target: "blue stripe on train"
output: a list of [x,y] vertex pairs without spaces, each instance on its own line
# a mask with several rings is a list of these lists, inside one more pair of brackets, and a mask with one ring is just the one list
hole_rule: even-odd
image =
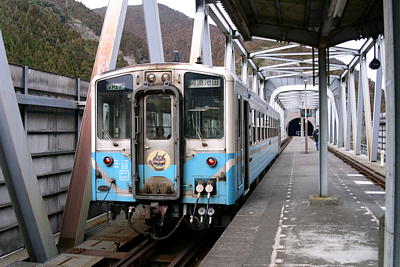
[[[235,164],[230,167],[225,174],[225,181],[219,181],[216,186],[217,194],[210,199],[210,204],[217,204],[232,205],[244,192],[243,179],[238,172],[240,167],[237,160],[241,153],[198,153],[184,163],[183,169],[184,175],[183,180],[181,184],[183,191],[191,191],[190,195],[183,195],[182,200],[183,203],[195,203],[196,199],[193,194],[196,179],[210,179],[216,177],[229,160],[235,160]],[[116,180],[116,187],[112,186],[109,193],[98,190],[99,186],[110,186],[109,180],[103,178],[99,179],[95,179],[95,169],[92,167],[92,200],[99,201],[109,201],[136,202],[131,193],[127,193],[132,185],[130,176],[131,170],[131,161],[121,153],[117,152],[98,152],[91,155],[100,169],[105,174],[106,178],[112,178]],[[249,163],[250,177],[251,184],[256,178],[262,172],[278,153],[278,143],[276,137],[267,148],[252,155],[252,161]],[[111,156],[114,160],[113,166],[107,167],[103,162],[104,156]],[[217,159],[217,165],[213,168],[209,167],[206,162],[208,157],[213,157]],[[256,144],[250,148],[250,153],[266,144]],[[199,203],[207,204],[207,197],[200,197]],[[174,172],[174,166],[170,166],[164,173]],[[153,171],[147,166],[145,166],[146,170],[150,172]],[[140,165],[139,171],[143,170],[143,165]]]
[[[92,200],[97,201],[112,201],[131,202],[135,202],[132,193],[129,192],[129,188],[132,186],[131,177],[131,160],[119,152],[95,152],[97,153],[92,153],[92,157],[95,161],[97,165],[97,169],[101,171],[102,175],[102,178],[96,178],[94,166],[92,166]],[[114,179],[116,184],[111,186],[109,192],[105,191],[100,191],[99,188],[101,186],[110,186],[110,179]],[[104,164],[103,160],[107,156],[111,156],[115,162],[109,167]]]

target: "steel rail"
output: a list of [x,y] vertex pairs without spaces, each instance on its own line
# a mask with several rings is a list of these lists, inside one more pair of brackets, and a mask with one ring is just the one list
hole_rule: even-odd
[[385,176],[381,174],[369,167],[344,154],[340,152],[335,149],[328,146],[328,151],[346,163],[351,167],[357,170],[367,178],[369,179],[375,184],[385,189]]

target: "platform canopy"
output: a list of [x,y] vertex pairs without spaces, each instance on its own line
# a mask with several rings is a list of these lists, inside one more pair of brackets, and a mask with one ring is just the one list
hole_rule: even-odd
[[315,47],[333,46],[346,41],[376,36],[383,33],[383,4],[382,0],[268,0],[220,0],[223,6],[245,40],[250,40],[254,36],[274,39],[287,42],[294,42]]

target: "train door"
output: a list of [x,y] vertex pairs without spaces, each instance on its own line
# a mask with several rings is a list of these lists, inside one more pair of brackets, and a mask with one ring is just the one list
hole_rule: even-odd
[[179,94],[176,88],[167,90],[163,87],[164,89],[153,88],[135,92],[134,97],[134,111],[133,144],[132,159],[134,186],[133,191],[134,197],[138,199],[163,200],[178,199],[180,190],[180,133],[179,118],[180,114],[179,109]]
[[244,184],[245,193],[250,190],[250,186],[249,165],[249,130],[250,132],[249,123],[249,118],[250,110],[248,101],[244,100],[243,103],[243,120],[240,120],[243,122],[242,129],[243,136],[242,145],[243,152],[242,157]]
[[244,153],[243,142],[243,98],[240,96],[238,96],[237,105],[238,106],[237,111],[237,147],[236,149],[238,161],[237,168],[237,185],[238,193],[244,185],[243,186],[244,178],[244,164],[243,157]]

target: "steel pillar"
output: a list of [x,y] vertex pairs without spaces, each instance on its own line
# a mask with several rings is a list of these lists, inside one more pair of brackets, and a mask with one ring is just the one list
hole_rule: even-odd
[[242,62],[241,75],[241,79],[243,82],[243,83],[247,85],[248,81],[248,60],[246,56],[242,56]]
[[331,102],[328,98],[328,143],[332,143],[332,126],[331,128],[332,124],[332,111]]
[[225,50],[225,55],[224,64],[225,68],[231,71],[233,70],[234,61],[235,61],[234,57],[234,53],[233,42],[232,37],[227,35],[226,37]]
[[253,92],[257,93],[258,95],[258,82],[257,71],[255,70],[253,71],[252,82],[252,88]]
[[158,9],[157,0],[145,0],[147,1],[142,1],[143,5],[143,10],[144,14],[145,24],[147,40],[148,49],[151,63],[155,63],[164,62],[164,55],[162,38],[161,31],[159,15]]
[[45,205],[43,201],[36,175],[34,175],[32,158],[28,148],[26,133],[24,129],[17,101],[1,32],[0,33],[0,83],[2,86],[0,96],[0,165],[12,203],[19,226],[23,235],[27,251],[31,260],[35,262],[43,262],[58,254],[55,243],[52,236],[52,232]]
[[400,266],[400,165],[400,71],[400,34],[400,2],[396,0],[383,0],[384,25],[385,47],[385,61],[386,123],[387,127],[386,132],[386,140],[387,144],[386,157],[386,178],[385,182],[386,186],[385,223],[384,266],[390,267],[395,266]]
[[364,94],[363,85],[364,81],[362,76],[362,72],[360,69],[359,73],[357,101],[356,126],[355,131],[353,131],[353,136],[355,132],[355,136],[354,151],[355,155],[360,155],[361,153],[361,147],[362,127],[362,123],[364,108]]
[[[24,66],[23,69],[23,78],[24,94],[27,95],[28,95],[29,87],[29,68],[28,66]],[[25,105],[23,109],[24,114],[23,121],[25,131],[26,135],[28,131],[28,124],[27,126],[28,120],[28,105]]]
[[[355,151],[356,138],[357,132],[357,109],[356,105],[355,88],[354,74],[354,70],[349,71],[349,87],[348,112],[348,124],[349,128],[347,133],[349,142],[348,143],[349,147],[346,146],[346,150],[350,150],[350,140],[351,132],[354,132],[353,133],[353,150]],[[350,123],[351,121],[351,125],[352,131],[350,129]]]
[[208,15],[206,14],[204,18],[203,30],[202,45],[202,50],[203,64],[205,64],[211,66],[213,65],[212,58],[211,38],[209,25],[208,20]]
[[[371,121],[372,123],[371,112],[370,96],[369,91],[369,85],[367,73],[367,65],[366,58],[362,58],[360,61],[360,72],[362,80],[362,88],[361,88],[363,92],[364,120],[366,133],[367,145],[367,151],[369,160],[371,160],[371,155],[372,133],[372,126]],[[361,135],[360,138],[361,140]]]
[[212,66],[212,60],[211,45],[210,34],[209,30],[208,17],[206,13],[206,5],[205,0],[196,0],[196,12],[194,22],[192,38],[190,58],[190,63],[194,64],[194,63],[198,62],[199,57],[202,63]]
[[327,178],[328,174],[327,155],[328,128],[328,109],[327,82],[326,59],[326,48],[318,48],[318,58],[319,80],[319,127],[320,125],[319,134],[319,153],[320,167],[319,171],[320,179],[320,197],[328,197],[328,187]]
[[[89,87],[85,109],[82,120],[81,129],[76,151],[64,213],[60,233],[59,245],[62,247],[72,247],[82,242],[84,237],[84,231],[90,202],[91,186],[91,179],[89,179],[91,170],[91,153],[92,149],[91,136],[91,124],[92,116],[91,107],[93,99],[92,84]],[[114,0],[109,3],[106,13],[100,38],[95,61],[92,73],[92,78],[98,74],[115,68],[127,8],[128,0]]]
[[345,143],[345,139],[347,128],[347,122],[346,101],[346,88],[341,78],[339,81],[339,90],[338,117],[339,115],[338,122],[338,147],[344,147]]
[[383,72],[382,67],[384,63],[382,59],[381,44],[380,38],[377,43],[377,56],[379,61],[380,59],[381,63],[381,67],[377,70],[376,75],[375,89],[374,96],[373,122],[372,133],[371,156],[370,160],[372,161],[376,161],[377,159],[377,152],[379,132],[380,116],[381,109],[382,93],[382,80]]

